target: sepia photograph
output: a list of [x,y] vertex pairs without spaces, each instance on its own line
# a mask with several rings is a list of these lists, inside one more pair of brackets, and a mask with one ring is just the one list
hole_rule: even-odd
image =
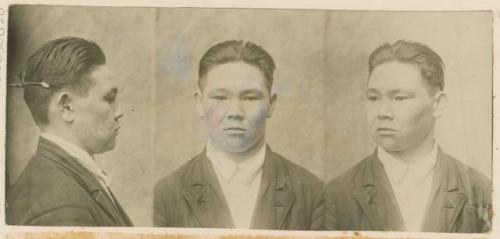
[[235,233],[271,232],[298,231],[306,235],[337,236],[343,233],[414,233],[425,235],[490,237],[495,216],[493,195],[494,115],[494,12],[486,10],[452,11],[417,11],[321,9],[39,5],[13,4],[8,6],[5,113],[5,225],[13,230],[28,231],[33,227],[50,230],[61,228],[140,228],[143,232],[176,229],[228,230]]

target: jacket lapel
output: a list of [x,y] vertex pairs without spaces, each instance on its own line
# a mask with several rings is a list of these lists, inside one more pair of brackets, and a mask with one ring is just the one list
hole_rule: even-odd
[[429,203],[423,226],[423,231],[432,231],[451,232],[455,231],[455,227],[459,215],[463,209],[466,202],[466,195],[464,192],[461,182],[458,170],[450,162],[451,158],[443,152],[441,148],[439,148],[436,165],[434,171],[433,185],[432,194],[429,198]]
[[115,203],[117,209],[120,215],[120,219],[123,224],[124,225],[129,226],[133,226],[133,223],[120,204],[110,189],[109,193],[110,191],[111,196]]
[[405,230],[404,222],[400,213],[399,207],[394,195],[391,185],[383,167],[383,166],[377,157],[376,151],[367,162],[359,175],[357,176],[355,184],[357,185],[357,189],[353,192],[355,197],[369,221],[372,230],[381,230],[385,231],[389,230],[398,231]]
[[183,196],[192,210],[193,214],[198,221],[201,227],[212,228],[233,228],[235,227],[226,201],[217,177],[214,172],[210,162],[206,156],[206,152],[205,151],[198,156],[198,165],[193,170],[189,176],[187,182],[184,186],[183,192]]
[[296,195],[292,184],[289,180],[289,173],[282,163],[279,158],[275,156],[270,147],[266,145],[266,158],[263,167],[262,179],[258,197],[252,220],[251,228],[258,229],[283,229],[285,226],[286,219],[296,198]]
[[122,225],[120,218],[111,198],[98,181],[95,176],[77,161],[77,159],[71,156],[60,147],[54,143],[40,136],[39,141],[39,145],[38,152],[56,163],[72,172],[73,176],[80,184],[84,188],[85,188],[94,199],[103,211],[119,225]]

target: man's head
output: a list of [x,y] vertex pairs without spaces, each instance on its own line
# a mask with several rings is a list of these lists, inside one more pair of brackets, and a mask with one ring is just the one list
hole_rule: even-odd
[[369,77],[365,94],[366,100],[367,115],[371,133],[378,145],[388,151],[399,152],[411,150],[420,146],[424,141],[433,140],[434,125],[442,110],[446,97],[443,92],[444,84],[444,66],[440,56],[428,47],[420,43],[400,40],[393,44],[385,44],[376,49],[369,57]]
[[263,143],[267,118],[271,117],[276,99],[275,95],[270,96],[275,66],[273,59],[262,47],[247,41],[236,41],[232,40],[220,43],[210,48],[203,56],[200,61],[199,68],[198,90],[196,94],[199,115],[204,120],[211,140],[219,147],[227,152],[234,153],[245,153],[255,148],[259,143]]
[[117,92],[117,88],[111,85],[108,78],[105,55],[97,44],[88,40],[72,37],[55,39],[45,44],[29,57],[27,65],[25,83],[43,83],[49,86],[45,87],[40,85],[26,84],[24,90],[24,98],[36,123],[41,129],[62,134],[91,154],[104,152],[114,148],[118,125],[118,119],[122,115],[117,109],[115,100]]

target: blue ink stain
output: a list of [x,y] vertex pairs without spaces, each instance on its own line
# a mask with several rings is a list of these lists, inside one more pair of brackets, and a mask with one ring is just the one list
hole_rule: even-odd
[[177,35],[172,45],[170,46],[163,46],[159,52],[160,56],[159,65],[160,75],[163,76],[167,75],[169,76],[173,76],[181,82],[188,84],[190,83],[192,71],[192,67],[188,50],[184,43],[183,35]]

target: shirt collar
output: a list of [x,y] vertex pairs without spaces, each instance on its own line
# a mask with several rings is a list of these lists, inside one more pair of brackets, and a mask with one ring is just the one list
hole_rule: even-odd
[[78,162],[92,173],[107,186],[108,186],[111,180],[106,174],[97,164],[93,157],[87,152],[81,148],[73,144],[62,138],[52,134],[45,132],[41,132],[41,137],[51,141],[59,146],[64,150],[70,155],[78,160]]
[[236,162],[218,149],[209,138],[207,145],[207,157],[211,162],[218,174],[226,180],[230,180],[234,175],[237,169],[244,172],[247,175],[253,175],[259,171],[262,167],[264,163],[266,150],[265,143],[256,154],[243,162],[239,163]]
[[423,177],[433,170],[437,158],[438,148],[436,143],[434,143],[432,150],[424,157],[422,159],[411,162],[407,162],[396,158],[379,146],[378,145],[377,151],[377,155],[379,159],[382,163],[386,172],[391,180],[398,182],[407,174],[408,170],[411,170],[415,172],[414,176],[419,177]]

